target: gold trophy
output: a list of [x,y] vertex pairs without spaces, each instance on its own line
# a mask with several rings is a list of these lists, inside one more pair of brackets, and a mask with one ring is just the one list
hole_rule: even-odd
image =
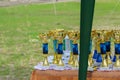
[[88,60],[88,67],[92,67],[93,65],[93,52],[95,49],[95,42],[96,30],[93,30],[91,33],[91,48]]
[[63,48],[63,39],[64,39],[66,34],[65,33],[63,29],[57,29],[57,32],[55,33],[57,36],[58,44],[57,48],[58,46],[57,51],[58,56],[57,54],[58,63],[58,66],[64,66],[64,64],[62,60]]
[[68,31],[67,30],[67,34],[70,40],[70,44],[71,50],[70,57],[68,63],[68,64],[72,65],[73,63],[73,48],[72,47],[73,43],[73,39],[74,31],[72,30]]
[[102,61],[102,63],[101,67],[108,67],[106,56],[106,50],[103,49],[106,48],[105,41],[105,31],[103,29],[100,34],[100,43],[103,48],[101,48]]
[[80,32],[78,31],[74,31],[73,38],[72,36],[73,44],[73,67],[78,67],[79,66],[78,57],[78,42],[77,42],[80,37]]
[[48,59],[47,60],[48,54],[48,41],[49,35],[46,33],[40,33],[39,36],[42,41],[43,45],[42,43],[43,55],[44,57],[43,66],[49,66]]
[[56,32],[58,31],[54,30],[50,30],[49,33],[52,38],[53,42],[54,53],[53,64],[57,64],[58,63],[57,56],[57,45],[58,39],[57,41],[57,36]]
[[115,42],[115,52],[116,58],[115,67],[120,67],[120,58],[119,60],[120,55],[120,51],[118,49],[120,46],[120,31],[119,30],[115,30],[114,34]]
[[108,30],[106,31],[105,32],[105,39],[106,51],[106,58],[108,66],[112,65],[112,62],[110,57],[111,55],[111,49],[110,51],[111,43],[111,36],[112,38],[111,34],[112,36],[112,31]]
[[105,47],[104,41],[105,43],[104,38],[104,30],[100,31],[98,31],[97,34],[98,34],[97,39],[97,45],[96,43],[97,47],[97,51],[100,55],[101,53],[102,58],[102,62],[101,67],[104,68],[102,67],[107,67],[107,62],[105,56],[106,58],[106,50],[104,49]]
[[[97,55],[100,54],[100,40],[99,36],[98,31],[96,31],[96,35],[94,39],[95,43],[95,50],[97,50]],[[93,70],[97,70],[98,65],[94,65]],[[95,61],[94,59],[94,63],[98,62],[97,61],[97,57]]]

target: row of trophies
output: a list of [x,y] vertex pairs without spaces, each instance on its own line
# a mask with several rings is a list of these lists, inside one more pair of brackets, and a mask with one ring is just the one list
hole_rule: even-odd
[[[120,30],[92,30],[91,34],[90,49],[88,63],[88,67],[91,68],[98,68],[109,69],[114,67],[119,68],[120,68]],[[63,66],[65,65],[63,61],[62,60],[62,56],[66,51],[71,52],[68,54],[70,54],[68,62],[68,64],[73,66],[74,67],[79,67],[79,63],[78,56],[80,51],[79,50],[80,32],[76,30],[70,30],[66,31],[63,29],[57,29],[55,30],[51,30],[47,32],[43,33],[40,33],[39,36],[42,41],[42,46],[44,57],[43,66],[49,66],[49,63],[47,58],[48,56],[48,39],[52,39],[53,41],[54,54],[54,58],[52,63],[57,65],[59,66]],[[65,47],[65,49],[62,48]],[[81,52],[80,54],[82,54]]]

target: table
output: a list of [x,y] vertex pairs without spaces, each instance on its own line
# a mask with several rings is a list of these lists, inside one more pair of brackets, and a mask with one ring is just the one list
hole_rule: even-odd
[[[78,71],[76,70],[67,70],[61,71],[49,70],[43,71],[37,70],[33,70],[32,74],[31,75],[31,79],[29,80],[78,80]],[[120,72],[119,71],[105,72],[97,71],[93,71],[95,72],[88,72],[87,76],[87,80],[120,80]]]

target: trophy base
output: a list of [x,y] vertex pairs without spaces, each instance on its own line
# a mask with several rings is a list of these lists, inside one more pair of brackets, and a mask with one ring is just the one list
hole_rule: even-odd
[[88,67],[88,71],[94,71],[93,67]]
[[113,70],[117,71],[120,70],[120,67],[113,67]]

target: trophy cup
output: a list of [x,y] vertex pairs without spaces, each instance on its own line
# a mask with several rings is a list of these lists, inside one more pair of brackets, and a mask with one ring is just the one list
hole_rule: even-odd
[[77,40],[80,38],[80,34],[79,31],[74,31],[73,38],[72,36],[73,44],[73,59],[74,57],[73,62],[73,67],[78,67],[79,66],[78,57],[78,44]]
[[48,52],[48,34],[46,33],[40,33],[39,36],[42,41],[42,47],[43,51],[42,49],[44,58],[43,65],[44,66],[49,66],[48,59],[47,60]]
[[119,60],[120,54],[120,31],[118,30],[117,29],[114,33],[115,43],[115,51],[116,61],[114,67],[119,68],[120,68],[120,58]]
[[56,33],[58,42],[57,52],[58,54],[57,59],[58,57],[58,66],[64,66],[64,64],[62,60],[63,48],[63,39],[64,39],[66,34],[65,33],[63,29],[58,29]]

